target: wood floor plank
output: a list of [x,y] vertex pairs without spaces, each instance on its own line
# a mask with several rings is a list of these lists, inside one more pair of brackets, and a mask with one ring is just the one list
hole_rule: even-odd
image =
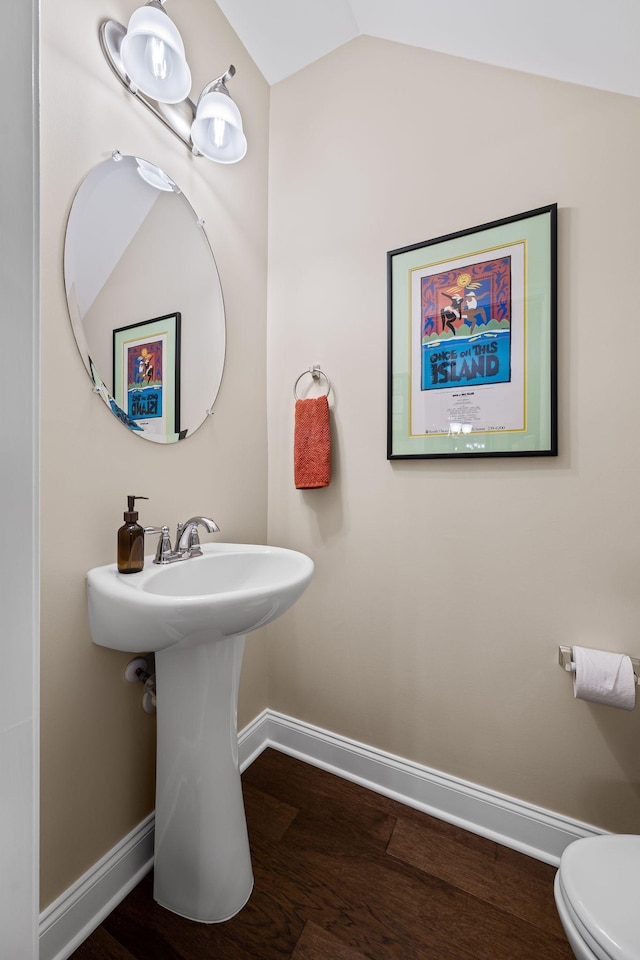
[[557,868],[518,851],[497,843],[496,860],[500,863],[509,863],[514,865],[533,876],[536,876],[543,880],[553,882]]
[[252,896],[247,906],[234,918],[221,924],[201,924],[178,916],[156,904],[152,897],[152,878],[146,878],[105,922],[112,936],[127,947],[137,960],[203,960],[210,957],[216,960],[245,960],[250,957],[260,960],[279,960],[283,957],[289,957],[303,929],[304,922],[297,919],[286,906],[282,907],[272,889],[262,891],[259,897]]
[[153,902],[151,875],[143,880],[74,955],[73,960],[361,960],[570,960],[573,956],[556,918],[552,890],[553,868],[448,824],[274,750],[266,750],[242,775],[255,884],[249,903],[234,919],[221,924],[199,924],[176,916]]
[[307,923],[291,957],[291,960],[365,960],[364,954],[349,947],[315,924]]
[[322,807],[314,812],[302,809],[281,839],[289,846],[293,844],[305,844],[308,849],[317,849],[326,855],[353,857],[364,857],[377,852],[384,852],[390,840],[397,820],[372,808],[352,810],[340,803],[327,801]]
[[455,825],[431,816],[393,799],[273,749],[269,748],[244,772],[242,781],[263,789],[267,793],[297,807],[303,807],[310,811],[317,809],[327,802],[337,801],[342,804],[375,809],[390,816],[423,823],[429,822],[434,830],[450,837],[465,845],[485,851],[494,857],[497,844],[493,841],[469,832]]
[[158,908],[152,897],[152,876],[148,875],[104,921],[103,926],[115,941],[122,945],[138,960],[153,960],[161,957],[165,960],[185,960],[182,951],[174,948],[171,942],[171,931],[177,919],[167,911],[158,916]]
[[[352,868],[335,862],[324,868],[322,864],[310,862],[303,857],[294,863],[290,856],[286,864],[277,861],[275,857],[255,870],[259,896],[262,885],[277,886],[280,902],[287,901],[296,914],[315,924],[355,950],[377,960],[391,960],[396,957],[405,960],[417,960],[425,955],[421,943],[421,933],[416,937],[413,931],[413,918],[408,925],[401,911],[401,898],[390,897],[388,890],[381,891],[381,895],[372,897],[361,885]],[[455,960],[450,951],[433,949],[429,960]],[[468,960],[467,956],[458,955],[457,960]]]
[[[431,960],[539,960],[569,960],[571,955],[566,942],[463,891],[450,884],[376,850],[361,848],[359,854],[351,846],[343,853],[325,846],[322,829],[309,818],[297,819],[280,844],[256,848],[255,857],[266,882],[280,891],[280,897],[291,900],[299,912],[367,956],[382,960],[409,960],[427,957]],[[511,941],[518,943],[518,952],[512,952]],[[264,880],[256,874],[257,887]]]
[[94,932],[73,954],[73,960],[137,960],[137,958],[113,938],[104,927],[100,926]]
[[526,869],[520,863],[491,860],[474,850],[464,847],[413,822],[398,820],[387,850],[390,855],[413,865],[425,872],[438,877],[506,912],[537,925],[542,929],[560,936],[562,933],[552,894],[554,871],[550,866],[544,879]]
[[310,810],[318,809],[325,801],[334,800],[356,804],[365,808],[369,806],[395,816],[407,808],[402,804],[357,784],[273,749],[268,749],[243,773],[243,781],[248,782],[283,801],[299,808],[304,807]]
[[245,811],[247,822],[251,824],[253,831],[260,832],[274,840],[280,840],[299,812],[296,808],[273,797],[248,783],[243,783],[243,795]]

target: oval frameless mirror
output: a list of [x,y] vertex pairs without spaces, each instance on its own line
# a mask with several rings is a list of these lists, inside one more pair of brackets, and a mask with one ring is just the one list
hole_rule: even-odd
[[83,181],[73,201],[65,236],[64,275],[68,307],[76,342],[95,389],[122,423],[141,437],[160,443],[174,442],[191,435],[206,418],[217,395],[222,377],[225,349],[225,321],[222,291],[215,261],[201,222],[175,182],[153,163],[114,152],[113,157],[97,165]]

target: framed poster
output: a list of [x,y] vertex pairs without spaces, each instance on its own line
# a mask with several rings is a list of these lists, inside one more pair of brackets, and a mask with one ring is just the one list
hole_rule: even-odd
[[160,317],[118,328],[113,330],[113,394],[115,402],[127,420],[143,431],[149,439],[167,442],[175,439],[180,430],[180,336],[181,314],[177,312]]
[[557,243],[557,204],[388,252],[388,459],[508,456],[557,456],[557,359],[556,355]]

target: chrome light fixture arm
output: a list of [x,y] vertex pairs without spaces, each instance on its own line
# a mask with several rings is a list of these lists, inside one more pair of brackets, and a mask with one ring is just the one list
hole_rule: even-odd
[[227,82],[232,79],[236,72],[235,66],[231,64],[225,73],[208,83],[203,89],[198,99],[198,103],[208,92],[216,92],[223,93],[230,97],[229,91],[226,86]]

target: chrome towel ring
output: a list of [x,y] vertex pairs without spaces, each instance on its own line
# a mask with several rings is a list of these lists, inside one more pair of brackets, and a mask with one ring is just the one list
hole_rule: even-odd
[[326,384],[326,396],[328,397],[331,390],[331,383],[328,377],[321,369],[319,365],[312,365],[309,369],[304,371],[296,380],[293,389],[294,397],[296,401],[300,399],[297,394],[297,388],[301,379],[308,375],[312,377],[314,381],[319,381],[322,377]]

